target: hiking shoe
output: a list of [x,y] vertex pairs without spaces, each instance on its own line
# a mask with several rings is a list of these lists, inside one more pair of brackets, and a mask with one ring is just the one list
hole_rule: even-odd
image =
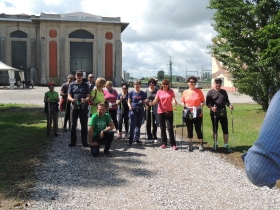
[[218,144],[215,144],[214,142],[212,149],[213,151],[217,151],[218,149]]
[[174,150],[177,150],[178,149],[176,145],[172,146],[173,151]]
[[225,153],[231,153],[234,152],[230,149],[229,145],[226,145],[224,148]]
[[117,139],[121,139],[122,137],[122,132],[119,132]]
[[127,132],[126,131],[125,138],[129,138],[129,133]]
[[107,157],[111,157],[113,155],[108,151],[104,151],[104,153]]
[[199,144],[199,151],[204,151],[204,149],[203,144]]
[[193,150],[193,143],[191,142],[189,142],[189,152],[192,152]]
[[165,143],[164,145],[163,143],[161,146],[161,149],[165,149],[166,147]]
[[70,142],[69,147],[73,147],[76,146],[76,143],[71,143]]
[[143,143],[139,140],[134,141],[138,144],[142,144]]

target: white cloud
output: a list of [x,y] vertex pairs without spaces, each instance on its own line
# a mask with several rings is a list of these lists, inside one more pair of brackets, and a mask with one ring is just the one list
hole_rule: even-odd
[[22,13],[39,15],[41,12],[48,13],[59,13],[84,12],[96,15],[112,17],[121,17],[121,21],[130,23],[122,34],[123,50],[123,70],[134,71],[134,74],[140,76],[140,70],[144,76],[152,75],[156,75],[157,71],[162,70],[168,73],[169,69],[168,60],[172,59],[174,72],[184,76],[186,68],[190,71],[196,71],[204,66],[209,70],[211,67],[211,57],[207,52],[207,45],[211,44],[211,40],[215,33],[211,25],[211,19],[214,11],[206,9],[209,0],[201,0],[197,1],[191,0],[97,0],[83,0],[79,1],[69,0],[27,0],[23,1],[13,0],[0,0],[0,13],[17,14]]

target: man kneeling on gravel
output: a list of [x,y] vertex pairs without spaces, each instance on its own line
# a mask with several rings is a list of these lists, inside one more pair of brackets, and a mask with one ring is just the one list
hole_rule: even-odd
[[106,111],[105,105],[101,103],[97,105],[97,113],[96,113],[92,115],[88,124],[88,130],[89,142],[91,150],[92,155],[96,158],[99,154],[100,145],[101,143],[105,143],[104,154],[111,157],[111,153],[109,151],[112,142],[114,138],[114,133],[112,130],[114,129],[114,125],[110,116]]

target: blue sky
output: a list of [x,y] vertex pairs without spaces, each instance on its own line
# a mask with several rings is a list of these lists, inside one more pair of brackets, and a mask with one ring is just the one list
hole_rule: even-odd
[[214,11],[206,8],[209,0],[107,0],[26,0],[22,1],[16,0],[0,0],[0,12],[8,14],[18,14],[22,13],[29,14],[40,15],[41,12],[46,13],[56,13],[61,14],[75,12],[84,12],[96,15],[108,17],[121,17],[121,21],[130,23],[122,34],[123,50],[123,70],[132,73],[134,77],[144,76],[155,76],[159,70],[164,70],[168,75],[169,69],[169,62],[170,56],[173,63],[173,73],[185,77],[187,69],[188,73],[196,75],[197,69],[200,73],[203,65],[204,70],[211,70],[212,63],[211,57],[208,53],[207,45],[211,44],[211,40],[216,34],[211,25],[213,15]]

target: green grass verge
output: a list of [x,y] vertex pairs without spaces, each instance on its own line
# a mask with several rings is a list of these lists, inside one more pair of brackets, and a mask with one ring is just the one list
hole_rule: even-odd
[[[236,151],[241,152],[246,152],[252,145],[257,138],[259,133],[260,128],[264,118],[265,114],[266,113],[261,110],[261,106],[256,104],[235,104],[233,112],[233,132],[232,129],[232,122],[231,113],[229,109],[227,109],[228,122],[229,134],[229,143],[231,147],[236,146]],[[209,109],[204,105],[203,114],[204,112],[203,125],[204,140],[208,146],[212,146],[213,142],[212,133],[212,126]],[[181,131],[182,125],[182,107],[177,105],[176,116],[176,121],[177,128],[176,130],[178,137],[181,137],[182,129]],[[218,132],[218,142],[220,146],[223,146],[222,129],[219,123]],[[183,130],[184,135],[184,139],[187,140],[186,135],[187,133],[185,124]],[[194,137],[196,134],[194,131]]]
[[0,200],[11,198],[22,198],[26,194],[26,189],[31,187],[34,183],[34,170],[42,153],[47,141],[46,134],[46,118],[42,108],[40,110],[36,107],[33,108],[30,106],[14,104],[0,104],[0,137],[0,169]]

